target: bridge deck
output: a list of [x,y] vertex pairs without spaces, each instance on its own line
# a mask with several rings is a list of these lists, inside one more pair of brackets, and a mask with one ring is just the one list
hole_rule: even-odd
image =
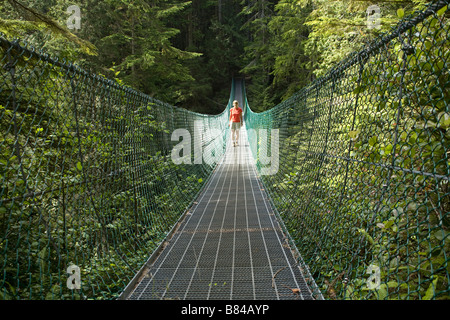
[[148,266],[124,298],[129,299],[247,299],[312,299],[312,295],[308,287],[273,211],[258,180],[255,166],[250,160],[251,155],[246,136],[245,127],[241,131],[240,146],[234,147],[229,144],[224,158],[217,166],[205,189],[196,202],[152,265]]

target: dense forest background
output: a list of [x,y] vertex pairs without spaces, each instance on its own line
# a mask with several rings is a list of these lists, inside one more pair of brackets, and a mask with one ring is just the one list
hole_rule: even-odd
[[[245,78],[250,107],[259,112],[287,102],[258,118],[272,118],[264,123],[284,123],[280,172],[265,181],[289,231],[308,251],[301,254],[315,269],[312,274],[323,292],[333,299],[402,298],[415,299],[448,298],[448,166],[450,117],[448,111],[448,18],[433,18],[410,29],[415,54],[395,39],[367,60],[365,69],[353,64],[339,81],[317,81],[317,91],[303,96],[300,104],[287,99],[351,54],[397,24],[401,18],[426,5],[426,1],[242,0],[103,0],[5,0],[0,2],[0,33],[10,39],[17,38],[39,51],[148,94],[144,95],[109,81],[91,81],[69,67],[55,68],[54,61],[16,49],[11,44],[0,46],[3,68],[0,91],[0,169],[1,190],[0,225],[3,277],[0,281],[0,299],[117,297],[147,256],[162,241],[209,176],[213,166],[174,165],[169,156],[169,132],[192,125],[197,117],[212,120],[220,117],[203,117],[179,108],[170,108],[165,102],[200,113],[219,114],[229,99],[232,76]],[[68,290],[64,271],[73,263],[82,267],[83,296]],[[376,295],[365,288],[366,266],[379,265],[384,287]],[[375,3],[381,10],[381,29],[368,28],[367,8]],[[66,10],[74,4],[81,9],[80,29],[68,29],[73,12]],[[341,277],[351,268],[351,283]],[[207,125],[225,126],[224,120]],[[449,11],[445,8],[436,13],[438,17]],[[324,160],[323,154],[328,150],[330,160]],[[357,257],[361,263],[350,266]]]
[[[8,36],[23,39],[35,47],[82,66],[87,69],[135,88],[163,101],[194,111],[213,114],[221,112],[228,100],[231,77],[236,76],[245,77],[250,106],[257,111],[262,111],[270,108],[287,98],[344,57],[391,27],[399,20],[399,16],[423,7],[428,2],[421,0],[390,0],[386,1],[346,0],[340,1],[318,0],[191,0],[77,0],[7,0],[0,3],[0,30]],[[367,8],[375,3],[381,10],[381,29],[371,29],[367,28]],[[66,25],[71,13],[66,11],[70,5],[77,5],[81,10],[81,29],[68,30]]]

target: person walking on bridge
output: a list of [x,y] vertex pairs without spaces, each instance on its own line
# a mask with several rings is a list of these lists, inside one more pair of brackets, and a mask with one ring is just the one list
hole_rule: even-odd
[[239,137],[239,131],[243,123],[242,114],[242,110],[239,106],[239,104],[237,100],[233,100],[233,108],[230,109],[230,123],[233,146],[237,146],[238,145]]

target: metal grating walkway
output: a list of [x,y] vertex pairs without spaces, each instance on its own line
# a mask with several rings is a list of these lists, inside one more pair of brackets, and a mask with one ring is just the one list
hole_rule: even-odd
[[247,300],[260,299],[314,299],[308,287],[273,211],[265,196],[257,177],[255,165],[250,161],[251,155],[246,136],[245,127],[241,131],[240,146],[234,147],[229,143],[225,156],[217,166],[206,187],[193,208],[185,217],[152,265],[145,267],[140,276],[121,298],[127,299],[243,299]]

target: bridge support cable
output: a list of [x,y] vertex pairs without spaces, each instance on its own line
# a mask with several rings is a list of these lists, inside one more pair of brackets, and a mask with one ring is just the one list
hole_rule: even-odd
[[[450,209],[450,109],[449,78],[450,45],[449,0],[431,1],[427,6],[401,21],[393,28],[331,68],[328,72],[273,108],[259,113],[253,112],[247,102],[245,116],[252,153],[265,190],[280,217],[280,221],[292,237],[291,241],[308,267],[325,299],[449,299],[449,283],[450,249],[449,245]],[[279,162],[272,174],[262,174],[268,169],[266,152],[274,141],[278,141]],[[270,133],[277,130],[279,135],[272,138]]]
[[[4,35],[0,36],[0,299],[114,299],[119,295],[145,262],[149,254],[158,248],[207,182],[216,165],[214,159],[224,153],[225,139],[228,135],[227,109],[216,115],[204,115],[173,106],[113,81],[86,71],[75,65],[58,60],[31,48],[28,44],[18,40],[10,41]],[[184,150],[174,150],[174,146],[186,141]],[[204,157],[202,151],[208,148],[215,151]],[[77,284],[69,283],[72,278],[80,279]]]
[[[120,298],[289,299],[449,299],[450,215],[450,83],[449,0],[437,0],[399,22],[397,26],[337,64],[330,71],[270,110],[256,114],[249,108],[243,81],[233,80],[228,107],[219,115],[203,115],[179,108],[30,48],[26,43],[0,36],[0,299],[111,299]],[[236,97],[244,111],[245,125],[239,147],[232,147],[229,142],[228,111]]]
[[140,276],[140,281],[125,291],[121,298],[128,299],[305,299],[319,299],[321,294],[311,291],[288,243],[285,235],[259,183],[247,140],[245,127],[241,131],[241,144],[235,147],[228,143],[226,154],[214,172],[208,185],[171,238],[166,241],[164,248]]

